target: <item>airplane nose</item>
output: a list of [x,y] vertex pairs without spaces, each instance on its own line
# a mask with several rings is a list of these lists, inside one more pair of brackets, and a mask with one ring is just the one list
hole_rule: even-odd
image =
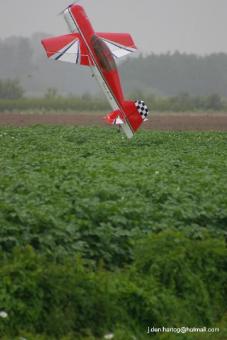
[[65,14],[64,13],[64,12],[72,7],[77,4],[80,0],[79,0],[77,1],[76,1],[69,5],[60,12],[59,15]]

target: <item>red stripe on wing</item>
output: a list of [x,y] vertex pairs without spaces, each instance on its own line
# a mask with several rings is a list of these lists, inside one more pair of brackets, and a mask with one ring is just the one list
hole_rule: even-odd
[[133,39],[130,34],[126,33],[106,33],[101,32],[97,33],[97,35],[102,38],[113,42],[114,43],[118,43],[116,44],[122,45],[129,48],[136,49],[138,49],[137,48],[133,40]]

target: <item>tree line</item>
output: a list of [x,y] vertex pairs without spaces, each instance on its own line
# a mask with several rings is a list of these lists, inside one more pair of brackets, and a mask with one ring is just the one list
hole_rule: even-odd
[[153,54],[145,57],[141,56],[136,59],[128,59],[122,66],[121,71],[125,86],[130,90],[139,89],[148,93],[150,92],[162,96],[175,96],[181,93],[187,93],[191,96],[209,96],[215,93],[222,97],[227,97],[227,55],[223,53],[209,55],[205,56],[192,55],[176,52],[172,54],[168,53],[159,55]]

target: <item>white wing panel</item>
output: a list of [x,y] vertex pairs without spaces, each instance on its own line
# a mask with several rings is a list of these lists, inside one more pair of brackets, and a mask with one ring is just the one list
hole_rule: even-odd
[[64,62],[79,64],[80,62],[80,43],[78,39],[75,39],[74,41],[67,45],[51,57],[51,59],[52,59]]
[[134,48],[127,47],[123,45],[118,44],[114,42],[108,41],[110,40],[103,39],[103,40],[107,45],[111,52],[114,57],[119,58],[123,57],[127,55],[136,51],[136,49]]

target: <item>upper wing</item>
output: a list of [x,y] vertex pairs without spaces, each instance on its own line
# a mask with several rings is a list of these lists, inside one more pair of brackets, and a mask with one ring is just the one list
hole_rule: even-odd
[[86,46],[81,36],[77,33],[72,33],[74,34],[70,34],[52,38],[42,39],[42,43],[47,54],[48,58],[55,60],[72,63],[88,66],[90,66],[92,63],[89,57],[89,54]]
[[[43,39],[42,43],[46,51],[48,58],[55,60],[89,66],[93,64],[92,60],[89,56],[88,50],[80,34],[78,33],[74,33],[70,34],[51,38]],[[123,57],[137,50],[137,48],[130,34],[124,33],[96,33],[106,43],[114,57],[118,58]]]
[[114,57],[118,58],[123,57],[137,50],[137,48],[130,34],[124,33],[97,33],[97,37],[98,36],[103,39],[104,42],[106,43]]

